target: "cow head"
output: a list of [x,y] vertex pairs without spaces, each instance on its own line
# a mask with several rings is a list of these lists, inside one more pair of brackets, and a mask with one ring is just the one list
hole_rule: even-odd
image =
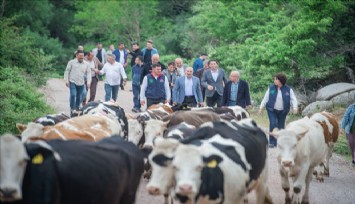
[[44,127],[43,125],[38,123],[31,122],[27,124],[29,125],[17,124],[16,123],[17,128],[21,131],[22,128],[21,137],[22,142],[26,142],[28,140],[33,137],[38,137],[42,135],[44,131]]
[[148,184],[147,185],[147,189],[150,195],[157,195],[168,194],[173,185],[174,181],[174,170],[172,165],[172,161],[174,157],[175,150],[179,144],[179,141],[172,139],[164,139],[159,137],[154,140],[153,145],[153,149],[149,156],[149,161],[152,167],[152,174]]
[[145,138],[145,145],[144,143],[143,147],[152,147],[154,138],[161,137],[162,137],[169,121],[165,122],[158,120],[157,120],[152,119],[145,122],[144,134]]
[[136,119],[128,119],[128,140],[136,145],[138,145],[139,142],[143,136],[144,131],[143,128],[143,124],[141,123]]
[[9,202],[22,199],[22,183],[26,168],[27,161],[29,158],[24,146],[17,138],[9,134],[0,137],[0,167],[1,171],[0,172],[0,200],[2,201]]
[[287,168],[294,166],[297,152],[297,147],[298,141],[302,139],[305,136],[309,129],[300,127],[297,129],[285,129],[278,131],[279,130],[275,130],[269,135],[272,135],[278,139],[278,159],[282,167]]
[[175,189],[176,194],[189,197],[191,199],[195,198],[198,192],[201,182],[201,172],[204,165],[203,159],[201,154],[196,146],[188,145],[179,145],[175,152],[175,156],[173,162],[173,167],[175,171],[176,186]]

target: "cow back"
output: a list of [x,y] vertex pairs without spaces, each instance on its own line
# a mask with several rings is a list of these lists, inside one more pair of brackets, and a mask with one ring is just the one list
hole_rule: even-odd
[[339,134],[339,125],[334,116],[334,115],[331,114],[326,112],[322,112],[321,114],[325,116],[333,127],[333,131],[331,133],[331,140],[333,143],[337,142]]
[[207,122],[216,121],[220,120],[220,119],[219,115],[213,112],[209,111],[178,111],[173,114],[165,117],[161,120],[165,121],[169,121],[167,127],[169,127],[177,125],[183,122],[193,126],[198,127],[204,123]]

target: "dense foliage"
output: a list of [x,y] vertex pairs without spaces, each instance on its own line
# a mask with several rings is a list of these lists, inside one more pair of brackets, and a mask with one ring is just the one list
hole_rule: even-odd
[[13,67],[9,68],[0,67],[1,68],[0,77],[0,108],[1,112],[0,117],[0,135],[7,132],[11,132],[13,133],[17,132],[15,124],[16,122],[21,123],[26,123],[36,118],[53,112],[53,110],[43,99],[43,94],[38,93],[35,85],[31,82],[30,78],[25,75],[21,69]]

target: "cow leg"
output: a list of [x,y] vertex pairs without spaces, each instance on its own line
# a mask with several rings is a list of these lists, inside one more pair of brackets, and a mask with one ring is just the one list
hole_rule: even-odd
[[319,165],[315,167],[313,171],[313,175],[315,175],[317,181],[322,182],[324,182],[324,176],[323,178],[325,166],[325,161],[322,161]]
[[286,171],[281,167],[280,166],[280,171],[282,187],[285,192],[285,203],[288,204],[291,202],[291,199],[289,191],[290,190],[290,186],[288,176],[288,172]]
[[324,175],[328,177],[329,177],[330,173],[329,175],[329,161],[332,155],[333,147],[333,143],[330,143],[328,149],[327,154],[325,160],[324,171]]
[[[302,190],[305,185],[307,176],[309,171],[309,164],[304,164],[306,165],[301,166],[298,175],[295,176],[293,182],[293,193],[294,191],[292,198],[292,204],[297,204],[301,203],[302,197]],[[311,172],[312,173],[313,171],[313,167]]]
[[313,168],[310,168],[306,177],[306,183],[305,192],[302,200],[302,204],[309,204],[309,186],[312,179],[312,176]]

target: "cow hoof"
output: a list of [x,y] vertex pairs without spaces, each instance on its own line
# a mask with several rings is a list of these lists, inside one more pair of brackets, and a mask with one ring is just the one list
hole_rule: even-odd
[[315,169],[313,172],[313,175],[317,176],[315,175],[317,175],[317,171]]
[[285,200],[285,204],[291,204],[291,198],[286,198]]

